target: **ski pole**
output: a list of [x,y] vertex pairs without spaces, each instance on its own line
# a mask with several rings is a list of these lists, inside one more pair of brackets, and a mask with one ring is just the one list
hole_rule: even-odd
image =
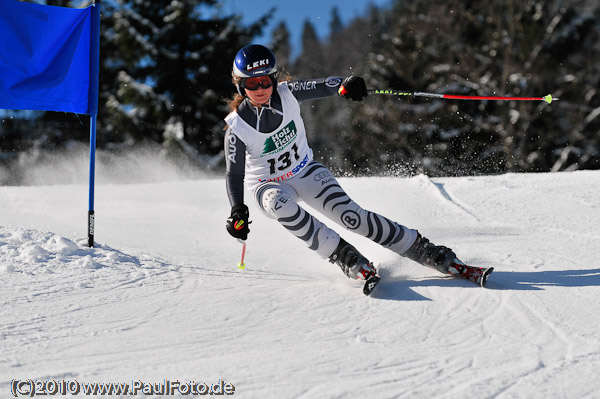
[[543,97],[517,97],[495,96],[467,96],[461,95],[441,94],[421,92],[416,92],[396,90],[386,89],[368,89],[367,94],[378,94],[400,96],[424,97],[445,99],[466,100],[486,100],[509,101],[546,101],[549,105],[553,101],[559,100],[559,98],[553,98],[551,94],[549,94]]
[[238,243],[239,242],[243,244],[241,257],[241,261],[237,264],[238,269],[242,270],[245,269],[245,265],[244,261],[246,249],[246,241],[244,240],[238,239]]

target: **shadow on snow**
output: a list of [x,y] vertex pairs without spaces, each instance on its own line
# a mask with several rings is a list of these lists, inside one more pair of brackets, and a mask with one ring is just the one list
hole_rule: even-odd
[[[493,290],[543,290],[548,287],[585,287],[600,286],[600,268],[595,269],[524,272],[494,271],[484,289]],[[378,299],[411,301],[432,300],[413,290],[418,287],[461,287],[477,289],[481,288],[466,280],[442,275],[425,279],[412,280],[401,277],[389,276],[382,270],[383,274],[381,282],[371,296]]]

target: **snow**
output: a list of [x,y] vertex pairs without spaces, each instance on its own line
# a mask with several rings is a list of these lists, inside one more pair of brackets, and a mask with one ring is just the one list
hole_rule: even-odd
[[222,380],[235,386],[234,397],[245,398],[547,398],[593,398],[600,392],[600,334],[600,265],[597,254],[600,237],[600,171],[582,171],[551,174],[509,174],[497,176],[446,178],[342,178],[339,182],[360,205],[421,231],[434,242],[452,247],[462,260],[470,264],[496,267],[486,289],[429,270],[338,227],[341,233],[379,266],[383,279],[371,298],[363,296],[360,284],[347,280],[338,268],[317,257],[276,223],[260,215],[249,199],[252,222],[244,270],[237,269],[242,247],[223,228],[229,211],[223,179],[177,180],[136,184],[99,184],[96,188],[96,248],[86,248],[87,187],[85,183],[45,186],[0,187],[0,397],[9,397],[13,379],[159,383],[166,379],[212,383]]

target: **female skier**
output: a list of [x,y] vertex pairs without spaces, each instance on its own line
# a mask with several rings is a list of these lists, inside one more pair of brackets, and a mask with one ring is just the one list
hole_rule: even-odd
[[299,102],[337,95],[360,102],[367,94],[364,80],[357,76],[278,81],[278,67],[274,54],[265,46],[253,44],[241,48],[234,59],[232,78],[238,93],[229,102],[231,112],[225,119],[227,126],[225,137],[226,171],[226,187],[232,209],[226,224],[227,231],[235,238],[246,240],[249,232],[249,211],[244,202],[244,179],[258,207],[267,217],[275,219],[285,228],[323,258],[338,265],[349,278],[367,280],[377,274],[372,263],[353,246],[340,237],[338,233],[314,217],[297,203],[302,201],[347,229],[364,236],[401,255],[446,274],[465,275],[453,251],[446,247],[434,245],[415,230],[407,228],[376,213],[363,209],[348,196],[328,169],[313,159],[313,153],[307,142],[305,127],[300,112]]

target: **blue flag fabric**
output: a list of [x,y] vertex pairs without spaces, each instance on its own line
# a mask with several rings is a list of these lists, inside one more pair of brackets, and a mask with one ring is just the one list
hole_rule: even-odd
[[97,84],[93,62],[98,51],[91,36],[94,30],[95,18],[93,5],[82,9],[59,7],[20,2],[13,0],[0,0],[0,108],[73,112],[81,114],[97,114]]

